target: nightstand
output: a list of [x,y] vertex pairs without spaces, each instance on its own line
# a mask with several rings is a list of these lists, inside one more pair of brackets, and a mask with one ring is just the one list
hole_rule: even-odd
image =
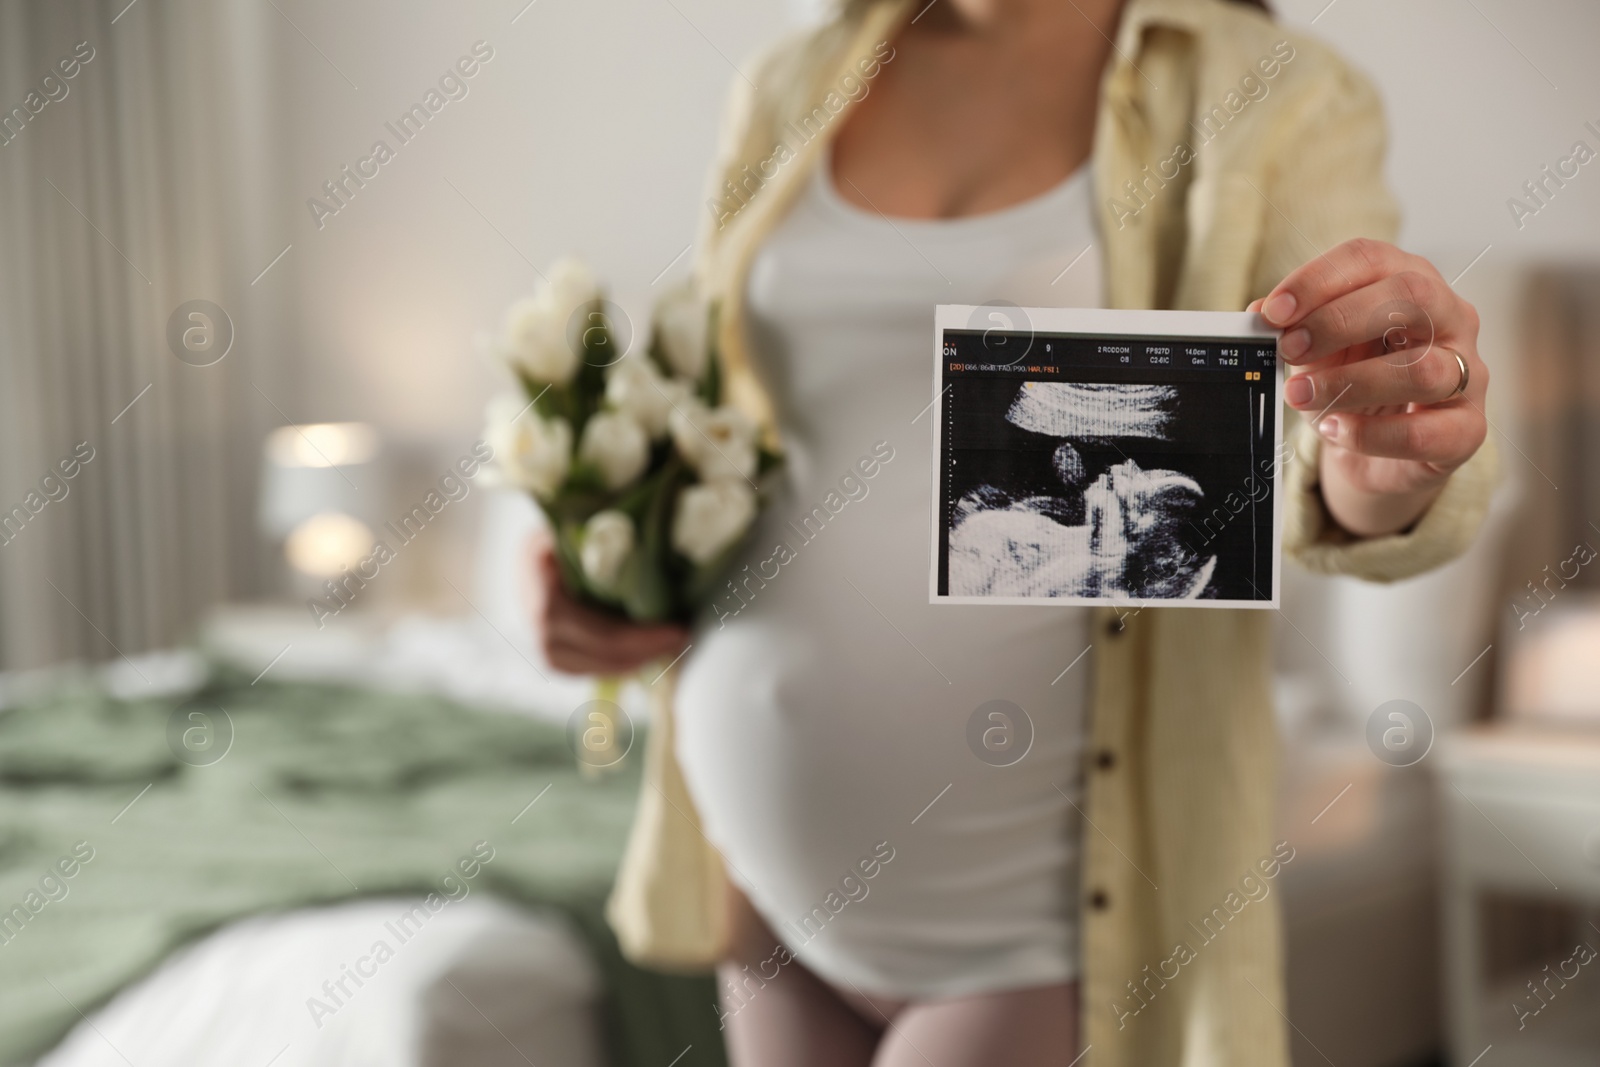
[[[1443,897],[1444,961],[1451,1061],[1455,1067],[1513,1065],[1560,1067],[1600,1064],[1600,957],[1581,964],[1573,956],[1578,943],[1600,951],[1600,778],[1600,731],[1522,725],[1482,728],[1440,742],[1438,762],[1444,829]],[[1495,976],[1488,975],[1487,926],[1482,902],[1488,895],[1566,906],[1576,914],[1567,948]],[[1531,981],[1545,991],[1543,1001],[1526,984]],[[1550,976],[1564,969],[1569,979]]]

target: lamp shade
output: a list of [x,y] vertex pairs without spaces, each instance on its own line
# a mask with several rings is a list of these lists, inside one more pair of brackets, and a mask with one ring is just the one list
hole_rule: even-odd
[[264,447],[259,510],[260,531],[274,539],[283,539],[313,516],[330,513],[348,515],[371,526],[377,522],[383,501],[377,462],[380,450],[377,432],[365,423],[346,422],[283,426],[269,434]]

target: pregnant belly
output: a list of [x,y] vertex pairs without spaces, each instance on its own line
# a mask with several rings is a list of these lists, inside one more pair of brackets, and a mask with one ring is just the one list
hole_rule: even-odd
[[900,968],[939,973],[956,986],[994,960],[1038,944],[1060,946],[1067,934],[1077,815],[1066,797],[1077,796],[1084,664],[1060,673],[1083,650],[1086,614],[1082,609],[934,606],[926,603],[925,551],[865,555],[842,536],[827,547],[806,545],[736,618],[701,632],[685,664],[679,691],[679,756],[708,834],[757,908],[793,947],[795,924],[835,894],[865,857],[892,852],[870,883],[853,876],[867,896],[830,916],[828,933],[799,951],[837,968],[841,959],[881,990],[911,980]]

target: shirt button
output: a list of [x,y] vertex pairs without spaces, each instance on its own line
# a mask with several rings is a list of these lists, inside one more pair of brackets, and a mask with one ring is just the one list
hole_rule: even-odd
[[1089,903],[1091,908],[1098,911],[1102,911],[1108,908],[1110,903],[1108,895],[1102,890],[1096,889],[1089,895]]
[[1097,768],[1104,771],[1108,771],[1114,767],[1116,763],[1116,755],[1111,749],[1103,749],[1096,754],[1095,763]]

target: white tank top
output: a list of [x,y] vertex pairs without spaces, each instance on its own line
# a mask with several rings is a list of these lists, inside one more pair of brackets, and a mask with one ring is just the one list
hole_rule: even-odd
[[793,952],[827,981],[900,997],[946,996],[1066,980],[1076,975],[1078,800],[1089,643],[1086,608],[929,605],[934,305],[941,303],[1101,306],[1102,290],[1088,167],[1037,198],[998,212],[951,220],[888,219],[842,200],[825,160],[789,214],[759,249],[747,284],[752,356],[778,408],[786,454],[781,486],[723,596],[697,634],[681,678],[679,756],[709,836],[729,862],[730,874]]

